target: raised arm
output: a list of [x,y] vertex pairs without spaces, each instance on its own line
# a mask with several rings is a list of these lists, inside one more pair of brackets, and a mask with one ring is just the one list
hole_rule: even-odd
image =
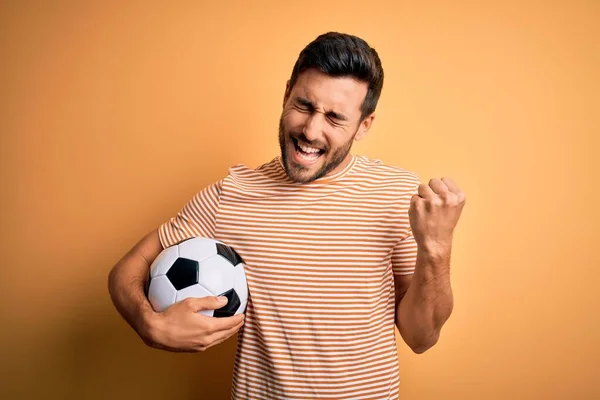
[[417,353],[422,353],[438,342],[441,329],[452,313],[453,307],[453,297],[450,280],[450,262],[453,233],[466,201],[465,193],[449,178],[433,179],[427,184],[418,185],[418,194],[412,195],[409,211],[409,218],[413,237],[418,246],[415,269],[412,277],[399,277],[395,280],[396,294],[396,323],[403,339]]

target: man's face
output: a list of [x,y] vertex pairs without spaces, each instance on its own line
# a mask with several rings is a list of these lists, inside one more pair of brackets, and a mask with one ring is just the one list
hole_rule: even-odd
[[287,87],[279,127],[279,141],[282,154],[282,160],[289,178],[297,182],[306,183],[331,173],[336,173],[342,170],[350,158],[349,153],[353,140],[361,140],[366,134],[375,115],[370,115],[361,121],[361,107],[368,90],[367,84],[348,77],[331,77],[315,69],[309,69],[300,74],[293,88]]

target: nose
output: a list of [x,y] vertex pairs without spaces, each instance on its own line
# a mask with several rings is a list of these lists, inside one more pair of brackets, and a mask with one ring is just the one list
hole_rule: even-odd
[[323,128],[323,117],[320,113],[314,112],[308,117],[306,121],[303,129],[303,133],[306,137],[311,142],[320,138]]

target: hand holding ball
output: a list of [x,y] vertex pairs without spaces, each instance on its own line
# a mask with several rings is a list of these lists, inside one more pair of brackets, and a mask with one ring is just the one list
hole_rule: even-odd
[[234,249],[221,242],[209,238],[196,237],[187,240],[163,250],[151,265],[148,297],[155,311],[161,312],[173,304],[190,297],[227,296],[228,302],[224,307],[214,310],[203,310],[199,312],[207,316],[222,317],[232,316],[244,312],[247,305],[248,291],[243,261]]
[[[243,319],[248,299],[248,290],[243,260],[233,248],[219,241],[206,238],[196,237],[184,241],[163,250],[156,258],[150,268],[150,278],[147,292],[148,298],[158,317],[154,321],[152,338],[146,341],[149,345],[173,351],[201,351],[223,341],[235,333],[243,324]],[[220,303],[216,297],[227,297],[227,304]]]

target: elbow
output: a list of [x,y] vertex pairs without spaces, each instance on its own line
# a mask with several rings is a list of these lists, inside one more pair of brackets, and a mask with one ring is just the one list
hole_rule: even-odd
[[108,276],[107,277],[107,282],[108,292],[111,298],[114,298],[116,287],[118,280],[119,272],[117,266],[114,266],[109,272]]
[[109,289],[111,288],[115,279],[117,273],[116,272],[116,266],[112,268],[111,268],[108,274],[107,279],[108,277],[107,282]]
[[414,345],[410,346],[411,350],[416,354],[422,354],[424,353],[432,347],[436,343],[433,343],[429,344],[422,344]]
[[113,267],[109,273],[107,279],[107,287],[109,296],[114,303],[114,292],[115,272]]
[[415,341],[408,345],[415,354],[422,354],[431,348],[438,342],[439,338],[439,334],[435,333],[437,334],[433,334],[427,338],[423,338],[422,340]]

